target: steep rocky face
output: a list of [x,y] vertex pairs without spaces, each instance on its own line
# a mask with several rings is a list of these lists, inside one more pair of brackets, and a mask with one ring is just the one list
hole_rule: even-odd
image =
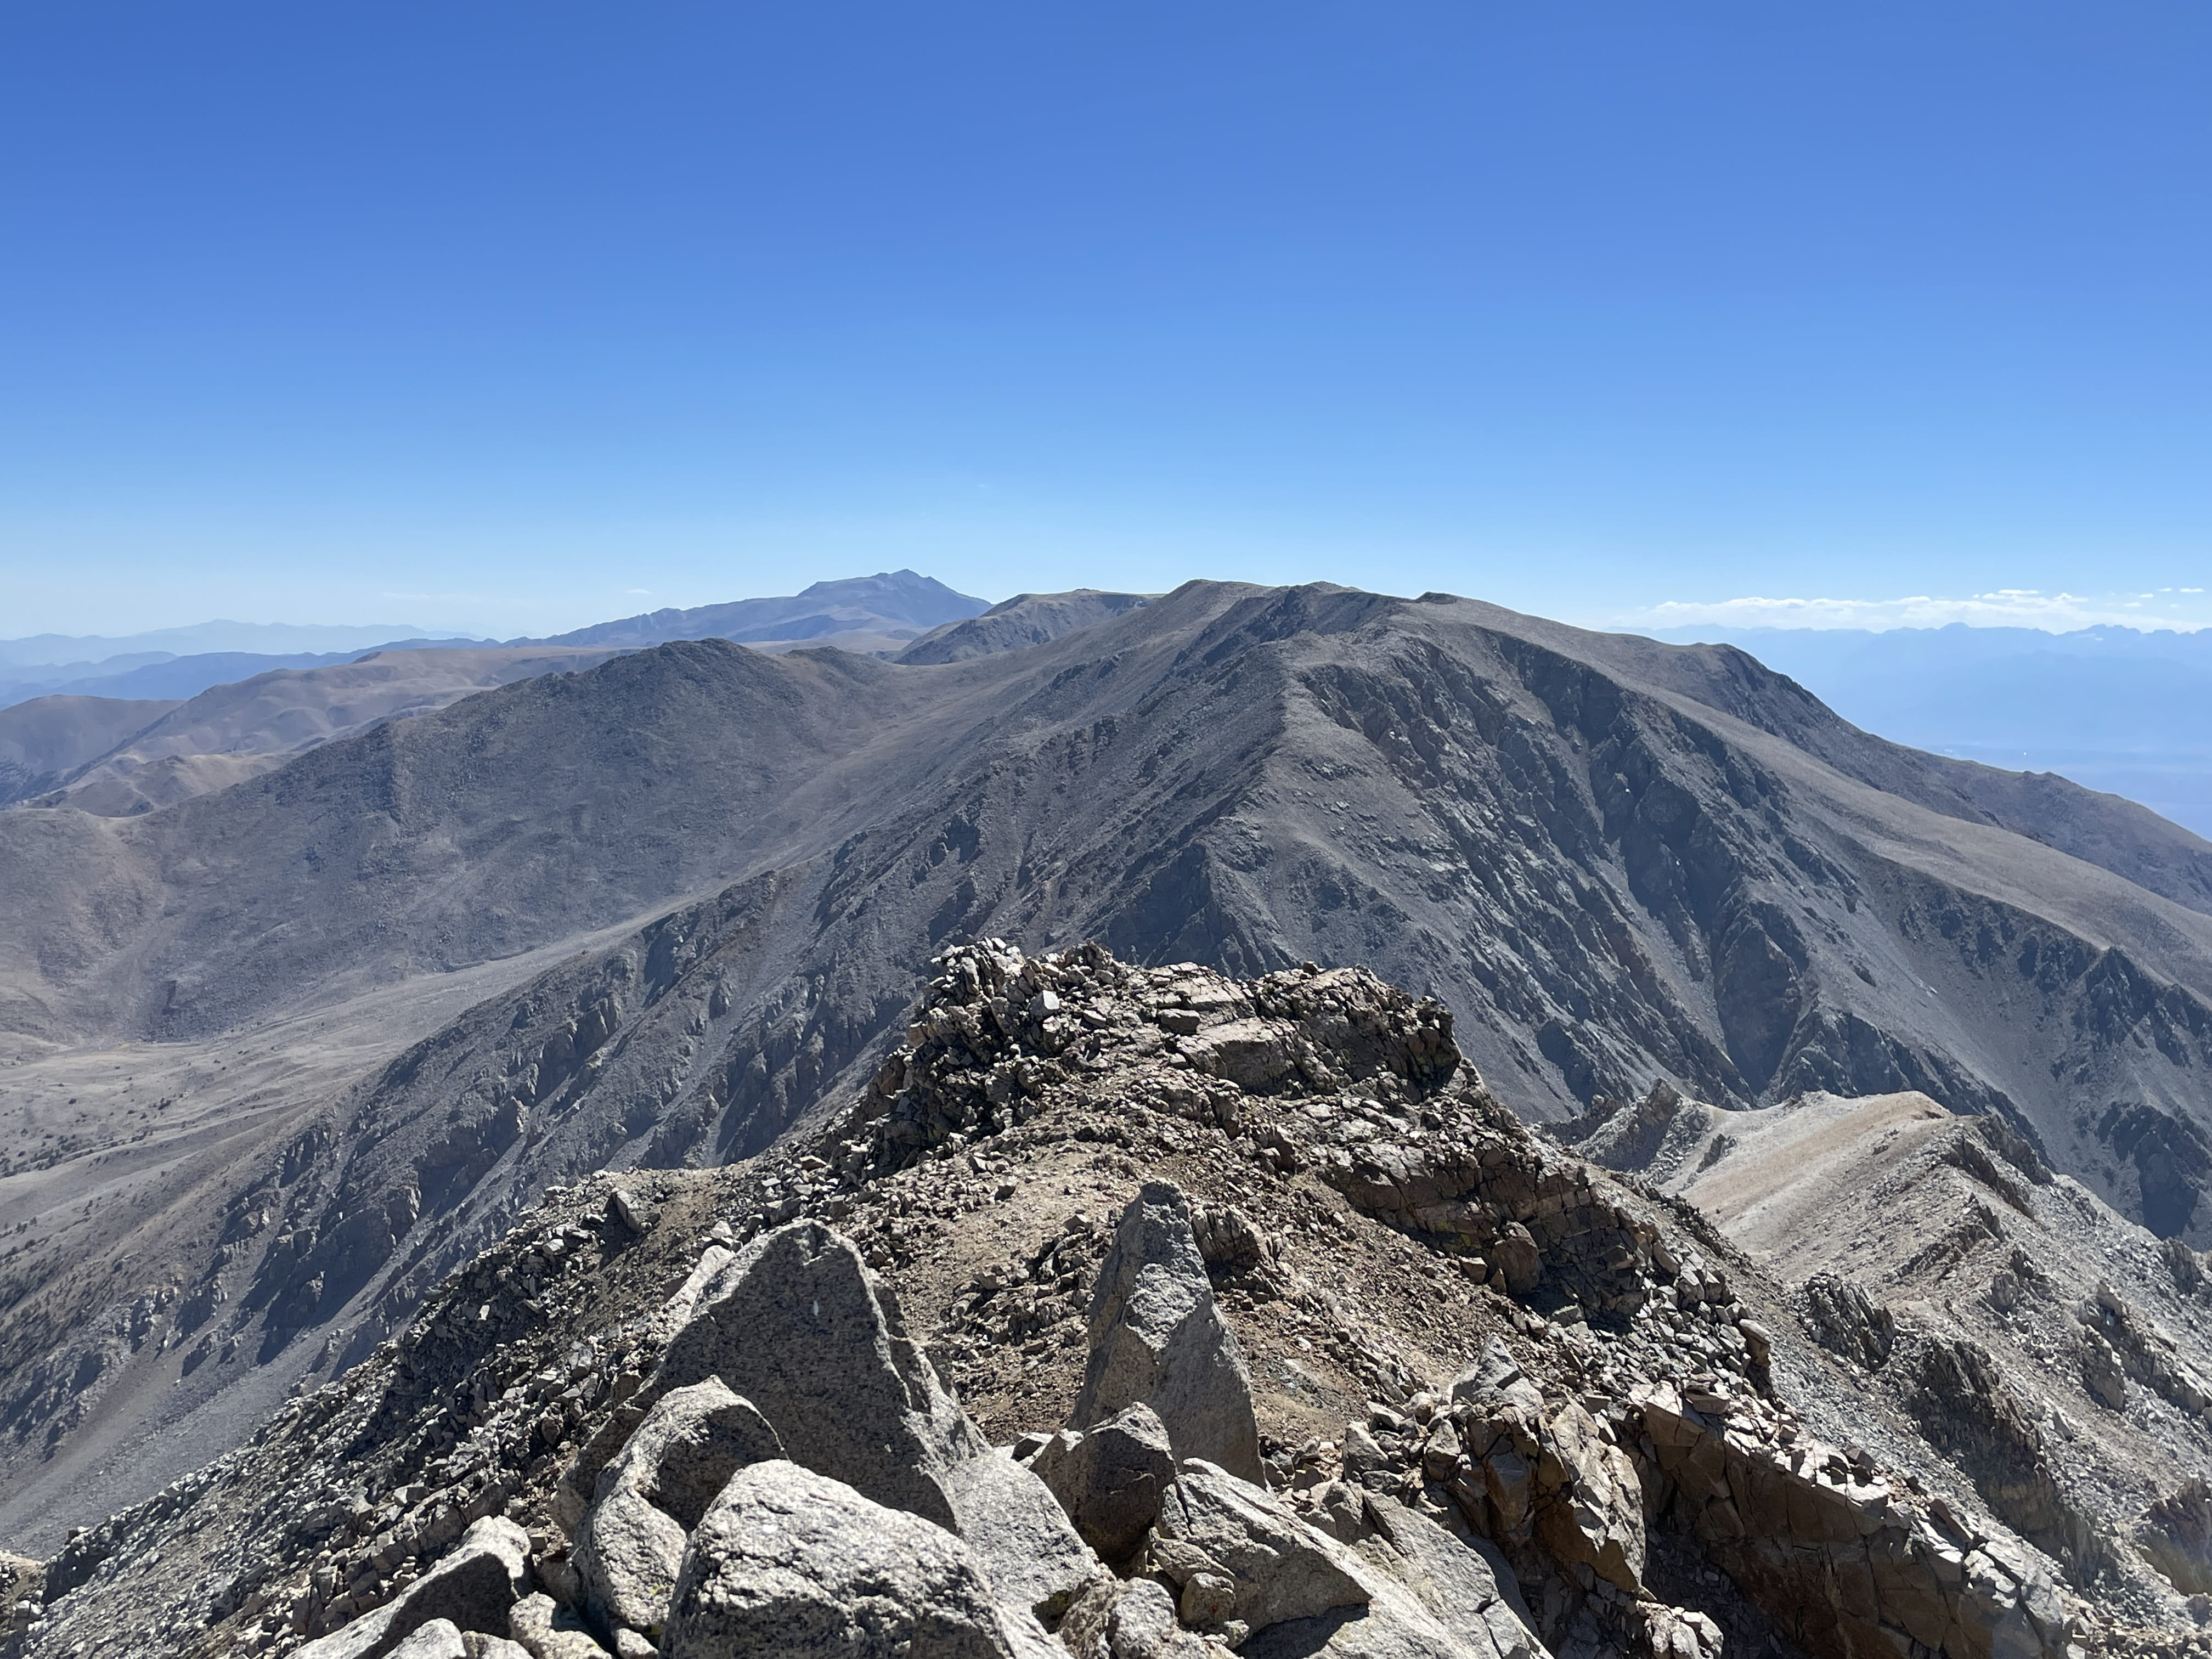
[[1803,1328],[1947,1454],[1998,1516],[2085,1580],[2126,1578],[2146,1558],[2182,1592],[2197,1594],[2191,1504],[2212,1458],[2212,1285],[2197,1251],[2127,1222],[2070,1177],[2056,1173],[1999,1118],[1959,1119],[1918,1094],[1856,1100],[1811,1096],[1756,1112],[1723,1112],[1666,1090],[1576,1123],[1580,1151],[1686,1198],[1784,1282]]
[[[89,1529],[33,1575],[12,1650],[58,1655],[434,1651],[641,1655],[803,1650],[836,1627],[860,1649],[994,1655],[1422,1654],[1435,1659],[1997,1653],[2139,1652],[2149,1633],[2114,1621],[2147,1613],[2193,1629],[2180,1601],[2143,1562],[2098,1580],[2047,1557],[1990,1514],[1964,1471],[1800,1330],[1784,1288],[1699,1218],[1534,1136],[1460,1065],[1442,1011],[1360,973],[1297,969],[1241,985],[1199,969],[1136,969],[1093,949],[1032,958],[994,940],[943,957],[911,1032],[854,1108],[807,1140],[732,1167],[566,1188],[430,1295],[416,1323],[343,1379],[290,1401],[252,1443],[146,1504]],[[1097,1309],[1130,1306],[1114,1251],[1160,1265],[1152,1305],[1216,1309],[1260,1430],[1260,1480],[1173,1459],[1125,1559],[1093,1554],[1036,1468],[1083,1391]],[[757,1369],[765,1406],[696,1375],[703,1363]],[[1413,1170],[1483,1170],[1437,1207]],[[626,1589],[606,1593],[613,1536],[638,1544]],[[702,1458],[727,1475],[712,1496],[685,1474]]]
[[[759,1153],[851,1096],[901,1039],[912,975],[949,941],[995,934],[1037,950],[1097,938],[1127,961],[1201,963],[1269,981],[1300,963],[1368,963],[1454,1012],[1457,1044],[1534,1118],[1559,1118],[1669,1078],[1698,1097],[1745,1108],[1808,1091],[1923,1091],[1953,1110],[1992,1110],[2121,1213],[2203,1244],[2212,921],[2187,902],[2014,832],[1942,769],[1900,760],[1745,657],[1582,634],[1460,600],[1199,585],[1034,647],[906,667],[829,651],[771,659],[718,643],[673,646],[496,692],[314,754],[250,785],[131,822],[0,813],[0,1017],[33,1042],[160,1035],[107,1063],[137,1067],[189,1041],[263,1049],[270,1021],[303,1021],[362,1057],[348,1078],[247,1097],[241,1060],[208,1068],[188,1148],[147,1102],[40,1141],[100,1054],[80,1046],[0,1073],[0,1127],[27,1150],[0,1179],[15,1299],[0,1322],[9,1419],[0,1521],[52,1528],[86,1457],[119,1480],[175,1474],[161,1447],[230,1441],[295,1378],[360,1359],[544,1190],[601,1170],[702,1166]],[[468,984],[473,1007],[409,1024],[369,1011],[411,988]],[[1287,1063],[1262,1037],[1249,1063]]]

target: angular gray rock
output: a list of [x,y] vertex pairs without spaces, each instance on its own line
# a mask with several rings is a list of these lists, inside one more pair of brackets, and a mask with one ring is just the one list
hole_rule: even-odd
[[988,1445],[945,1391],[906,1331],[895,1301],[879,1288],[851,1244],[819,1222],[800,1221],[766,1234],[744,1249],[699,1293],[695,1313],[667,1346],[657,1380],[665,1389],[718,1378],[774,1425],[790,1460],[858,1491],[872,1501],[953,1528],[953,1510],[933,1473],[956,1459],[988,1453]]
[[1108,1562],[1120,1562],[1133,1553],[1158,1515],[1164,1492],[1176,1477],[1176,1466],[1167,1430],[1150,1407],[1140,1403],[1130,1406],[1087,1431],[1070,1430],[1054,1436],[1030,1462],[1030,1470],[1052,1491],[1085,1540]]
[[[1358,1539],[1352,1548],[1322,1536],[1282,1510],[1272,1495],[1244,1489],[1212,1470],[1209,1477],[1187,1467],[1170,1498],[1170,1507],[1212,1504],[1198,1553],[1222,1563],[1237,1590],[1236,1604],[1226,1615],[1251,1626],[1251,1637],[1240,1651],[1253,1659],[1544,1659],[1549,1655],[1509,1601],[1486,1555],[1388,1497],[1335,1489],[1362,1513],[1334,1517]],[[1209,1573],[1194,1570],[1184,1583],[1185,1595]],[[1170,1559],[1188,1544],[1164,1546]]]
[[651,1635],[661,1629],[690,1532],[732,1475],[747,1464],[783,1456],[785,1449],[775,1431],[749,1401],[733,1394],[718,1377],[671,1390],[654,1405],[613,1461],[598,1476],[596,1497],[579,1530],[571,1559],[580,1575],[592,1614],[610,1626],[623,1626]]
[[1387,1496],[1366,1494],[1363,1504],[1372,1535],[1358,1547],[1362,1557],[1401,1584],[1431,1617],[1487,1659],[1547,1659],[1546,1648],[1512,1608],[1495,1570],[1485,1556],[1434,1522]]
[[1711,1618],[1697,1612],[1649,1602],[1638,1604],[1644,1624],[1644,1640],[1655,1659],[1723,1659],[1724,1646],[1721,1630]]
[[392,1651],[392,1659],[470,1659],[460,1630],[450,1620],[438,1619],[423,1624]]
[[1181,1587],[1199,1573],[1217,1573],[1235,1585],[1233,1617],[1256,1632],[1272,1625],[1314,1617],[1340,1607],[1365,1606],[1374,1595],[1373,1577],[1348,1550],[1292,1514],[1261,1486],[1239,1480],[1218,1466],[1196,1459],[1184,1461],[1166,1493],[1147,1548],[1150,1562]]
[[2086,1391],[2100,1404],[2115,1412],[2124,1411],[2128,1402],[2128,1387],[2124,1367],[2112,1346],[2095,1332],[2083,1332],[2081,1376]]
[[1000,1600],[1048,1620],[1056,1620],[1084,1585],[1103,1571],[1103,1565],[1086,1546],[1056,1500],[1035,1474],[1005,1455],[988,1452],[948,1465],[937,1477],[952,1510],[956,1533],[968,1546]]
[[511,1610],[508,1624],[509,1637],[532,1659],[607,1659],[607,1652],[568,1608],[561,1606],[546,1595],[539,1593],[525,1598]]
[[493,1632],[507,1629],[510,1608],[528,1592],[528,1539],[521,1528],[511,1521],[493,1516],[471,1523],[453,1552],[392,1601],[325,1637],[297,1650],[295,1659],[384,1659],[418,1629],[439,1619],[450,1620],[459,1629]]
[[1166,1428],[1177,1460],[1201,1459],[1250,1482],[1262,1479],[1249,1379],[1239,1346],[1219,1314],[1193,1231],[1188,1200],[1172,1182],[1148,1182],[1124,1212],[1094,1290],[1089,1320],[1090,1358],[1074,1416],[1075,1425],[1088,1429],[1134,1403],[1148,1404]]
[[1543,1276],[1543,1263],[1540,1251],[1528,1229],[1519,1221],[1509,1221],[1489,1249],[1495,1270],[1504,1273],[1509,1293],[1523,1297],[1536,1289]]
[[1180,1626],[1176,1598],[1157,1580],[1140,1577],[1124,1582],[1109,1577],[1089,1586],[1054,1633],[1071,1659],[1218,1659],[1220,1648]]
[[[1487,1633],[1480,1626],[1464,1630],[1449,1627],[1431,1615],[1410,1592],[1385,1579],[1378,1586],[1376,1599],[1364,1609],[1338,1609],[1331,1613],[1281,1624],[1255,1634],[1240,1649],[1242,1659],[1493,1659]],[[1609,1655],[1619,1650],[1599,1650]]]
[[994,1453],[907,1335],[896,1301],[877,1284],[850,1243],[822,1224],[807,1220],[766,1234],[732,1259],[699,1294],[694,1316],[669,1343],[657,1384],[678,1389],[716,1376],[772,1424],[790,1461],[852,1487],[872,1502],[920,1516],[967,1540],[1000,1595],[1015,1605],[1057,1610],[1099,1568],[1050,1492],[1028,1470]]
[[734,1477],[702,1519],[687,1550],[662,1649],[666,1659],[787,1659],[834,1655],[842,1659],[1017,1659],[1048,1648],[1042,1630],[1024,1613],[1001,1607],[968,1547],[951,1534],[906,1512],[879,1505],[844,1484],[780,1460],[751,1465]]
[[1632,1457],[1602,1437],[1597,1424],[1580,1405],[1569,1401],[1548,1420],[1539,1479],[1547,1493],[1536,1516],[1536,1534],[1556,1558],[1571,1566],[1583,1564],[1631,1596],[1641,1595],[1645,1557],[1645,1536],[1641,1486]]
[[1474,1361],[1453,1379],[1449,1390],[1455,1404],[1516,1405],[1533,1413],[1540,1413],[1545,1406],[1541,1391],[1528,1380],[1502,1339],[1492,1335]]

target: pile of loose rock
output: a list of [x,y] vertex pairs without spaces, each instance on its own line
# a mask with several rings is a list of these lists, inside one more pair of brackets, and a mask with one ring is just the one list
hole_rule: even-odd
[[1265,1486],[1249,1379],[1237,1341],[1219,1317],[1186,1200],[1172,1185],[1146,1186],[1121,1218],[1091,1302],[1093,1339],[1077,1426],[995,1449],[940,1385],[890,1297],[846,1238],[805,1219],[767,1233],[725,1261],[693,1296],[653,1374],[564,1474],[568,1490],[590,1489],[568,1546],[543,1551],[511,1520],[478,1519],[438,1565],[381,1606],[299,1650],[300,1659],[587,1659],[595,1655],[720,1659],[813,1653],[1147,1659],[1217,1650],[1288,1626],[1336,1652],[1492,1659],[1542,1650],[1507,1604],[1482,1553],[1384,1493],[1367,1498],[1358,1548],[1310,1523]]

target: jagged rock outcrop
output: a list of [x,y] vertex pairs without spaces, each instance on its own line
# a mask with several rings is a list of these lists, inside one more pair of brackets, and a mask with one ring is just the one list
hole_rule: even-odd
[[1832,1273],[1822,1273],[1807,1279],[1803,1291],[1808,1326],[1822,1344],[1869,1370],[1879,1370],[1887,1360],[1896,1343],[1896,1320],[1890,1310],[1873,1300],[1863,1288]]
[[1831,1446],[1784,1429],[1753,1399],[1661,1389],[1641,1400],[1643,1424],[1696,1534],[1797,1644],[1826,1659],[1889,1659],[1907,1641],[1959,1656],[2065,1652],[2069,1635],[2068,1610],[2051,1573],[2015,1546],[1973,1529],[1942,1502],[1920,1504]]
[[1204,1459],[1249,1480],[1260,1477],[1258,1433],[1242,1352],[1219,1316],[1184,1195],[1170,1182],[1148,1183],[1121,1218],[1092,1301],[1088,1365],[1075,1412],[1079,1426],[1092,1427],[1134,1403],[1147,1406],[1164,1427],[1177,1460]]
[[[2212,1366],[2202,1261],[2188,1247],[2147,1237],[2050,1164],[2016,1125],[1997,1116],[1956,1117],[1922,1094],[1854,1100],[1814,1095],[1755,1112],[1726,1112],[1675,1094],[1668,1138],[1640,1164],[1611,1115],[1589,1139],[1628,1173],[1662,1182],[1786,1281],[1793,1321],[1843,1367],[1866,1395],[1905,1413],[1917,1436],[1942,1452],[1996,1520],[2051,1557],[2076,1583],[2094,1583],[2105,1605],[2148,1623],[2175,1597],[2197,1594],[2185,1553],[2175,1553],[2159,1507],[2212,1473],[2212,1426],[2203,1377]],[[1838,1439],[1860,1443],[1869,1431],[1851,1426]]]
[[1646,1290],[1638,1266],[1650,1233],[1617,1206],[1593,1192],[1587,1165],[1524,1139],[1494,1142],[1481,1150],[1374,1139],[1327,1153],[1327,1177],[1364,1210],[1407,1231],[1445,1241],[1468,1255],[1469,1273],[1489,1274],[1510,1295],[1527,1297],[1548,1278],[1592,1313],[1634,1314]]
[[2136,1536],[2150,1558],[2177,1588],[2192,1595],[2212,1593],[2212,1486],[2202,1479],[2192,1479],[2152,1505]]
[[361,1618],[337,1632],[301,1649],[301,1659],[383,1659],[421,1628],[436,1620],[457,1629],[495,1632],[505,1629],[512,1607],[527,1592],[530,1545],[524,1530],[509,1521],[489,1516],[471,1525],[453,1553],[392,1602]]

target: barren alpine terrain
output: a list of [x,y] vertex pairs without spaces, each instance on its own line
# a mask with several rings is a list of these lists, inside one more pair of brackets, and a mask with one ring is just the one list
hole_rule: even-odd
[[[0,1533],[30,1556],[254,1436],[281,1399],[343,1372],[349,1401],[441,1286],[556,1188],[610,1173],[669,1194],[821,1132],[906,1037],[916,980],[948,945],[993,936],[1033,952],[1097,942],[1136,968],[1189,962],[1240,978],[1358,965],[1450,1011],[1454,1042],[1496,1102],[1583,1145],[1664,1090],[1717,1122],[1680,1170],[1584,1152],[1701,1206],[1773,1291],[1755,1323],[1819,1356],[1819,1401],[1891,1400],[1898,1435],[1966,1479],[1939,1488],[2027,1538],[2081,1595],[2111,1571],[2110,1616],[2172,1618],[2177,1578],[2149,1542],[2092,1561],[2080,1536],[2185,1536],[2188,1463],[2149,1464],[2200,1376],[2183,1282],[2208,1236],[2212,847],[2124,801],[1905,750],[1856,731],[1740,652],[1584,633],[1462,599],[1193,582],[1167,596],[1031,596],[920,641],[904,662],[828,647],[767,654],[722,640],[665,644],[528,678],[318,745],[257,777],[125,817],[48,805],[0,812],[0,1195],[10,1224],[0,1342]],[[2035,1427],[2051,1492],[2015,1515],[1911,1402],[1930,1375],[1915,1345],[1973,1344],[2037,1424],[2057,1411],[2100,1450],[2072,1468],[2063,1428]],[[1832,1358],[1802,1287],[1829,1275],[1893,1315],[1907,1362]],[[2094,1335],[2112,1352],[2129,1430],[2090,1419]],[[2022,1208],[1936,1152],[1938,1131],[1997,1159]],[[2038,1264],[2001,1320],[1982,1284],[2015,1247]],[[990,1434],[1011,1433],[988,1376],[946,1373]],[[1423,1355],[1419,1380],[1440,1388],[1469,1357],[1464,1330]],[[1926,1150],[1937,1188],[1908,1188],[1899,1147]]]
[[[1356,970],[1297,967],[1240,983],[1190,964],[1134,969],[1093,946],[1033,958],[994,939],[941,954],[901,1043],[823,1129],[732,1167],[595,1176],[551,1189],[491,1250],[430,1288],[417,1321],[338,1381],[294,1398],[246,1445],[19,1571],[22,1653],[470,1654],[711,1656],[865,1650],[1194,1659],[1211,1653],[1535,1659],[1539,1656],[2198,1652],[2185,1520],[2203,1504],[2203,1404],[2124,1452],[2142,1488],[2086,1533],[2047,1524],[2037,1405],[1958,1345],[1987,1418],[1947,1397],[1867,1386],[1865,1370],[1929,1346],[1912,1333],[1879,1363],[1856,1346],[1880,1318],[1841,1323],[1701,1212],[1532,1133],[1462,1061],[1449,1013]],[[1981,1194],[2054,1180],[2001,1128],[1964,1160]],[[2128,1442],[2130,1405],[2091,1404],[2080,1432]],[[2202,1304],[2175,1267],[2142,1306]],[[2117,1247],[2153,1254],[2141,1229],[2108,1216]],[[2022,1304],[2057,1312],[2065,1290],[2030,1283]]]

